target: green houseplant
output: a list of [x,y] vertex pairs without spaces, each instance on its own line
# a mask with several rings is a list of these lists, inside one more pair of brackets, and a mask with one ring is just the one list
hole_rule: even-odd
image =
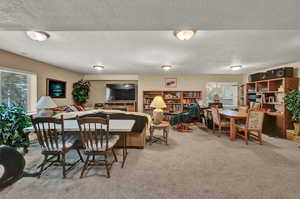
[[26,153],[30,143],[29,140],[28,136],[29,132],[24,132],[24,128],[31,126],[31,121],[30,117],[26,115],[25,111],[21,107],[17,106],[12,106],[0,105],[0,145],[4,144],[15,148],[18,149],[20,148],[23,149],[23,152]]
[[83,80],[79,80],[79,81],[73,84],[73,89],[72,93],[74,102],[79,105],[85,104],[87,101],[89,97],[90,86],[90,82],[88,81]]
[[300,131],[300,91],[293,90],[295,91],[291,91],[286,95],[285,100],[286,105],[287,103],[287,107],[288,111],[292,114],[292,120],[294,121],[295,131],[296,135],[299,135]]

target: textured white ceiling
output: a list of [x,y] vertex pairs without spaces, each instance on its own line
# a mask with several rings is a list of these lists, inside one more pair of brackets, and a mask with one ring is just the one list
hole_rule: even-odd
[[30,29],[53,30],[174,30],[186,28],[191,28],[204,30],[239,29],[300,29],[300,0],[0,0],[0,29],[5,30],[26,30]]
[[[300,61],[300,30],[282,30],[272,31],[244,30],[232,31],[198,31],[194,38],[188,41],[181,41],[174,37],[172,31],[49,31],[51,38],[44,42],[38,42],[30,40],[23,31],[0,31],[0,48],[15,53],[65,68],[84,73],[91,74],[101,73],[106,74],[166,74],[160,67],[163,64],[170,64],[175,67],[167,73],[176,74],[234,74],[250,72],[289,62]],[[103,64],[105,68],[104,72],[97,72],[91,67],[95,64]],[[243,69],[239,71],[231,71],[228,66],[242,63]]]

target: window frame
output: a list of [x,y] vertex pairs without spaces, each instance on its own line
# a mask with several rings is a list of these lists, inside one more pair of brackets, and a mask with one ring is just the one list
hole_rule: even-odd
[[[29,113],[32,112],[36,112],[37,96],[37,73],[11,68],[0,66],[0,72],[7,72],[20,74],[27,75],[28,81],[29,79],[28,91],[27,100],[28,104],[28,108],[27,112]],[[0,93],[2,88],[0,85]]]
[[238,106],[238,88],[233,85],[235,85],[239,84],[237,83],[239,82],[216,82],[210,81],[212,82],[207,82],[206,85],[206,103],[208,104],[213,101],[209,101],[208,96],[209,91],[208,90],[208,85],[210,84],[214,84],[216,89],[218,86],[219,85],[230,85],[234,88],[235,92],[233,94],[232,100],[233,104],[231,105],[227,105],[223,104],[223,107],[233,108]]

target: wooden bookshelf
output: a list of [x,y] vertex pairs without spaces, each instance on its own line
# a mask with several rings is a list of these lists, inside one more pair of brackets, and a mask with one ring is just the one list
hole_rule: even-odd
[[150,114],[152,114],[153,108],[149,107],[152,101],[155,96],[162,96],[167,106],[166,110],[164,111],[170,114],[174,114],[179,113],[184,111],[192,104],[198,103],[197,102],[197,100],[201,100],[202,98],[202,92],[193,90],[189,91],[161,91],[155,90],[157,91],[144,91],[143,94],[143,112]]
[[262,108],[266,111],[266,120],[263,132],[267,134],[270,134],[274,136],[278,136],[286,139],[286,130],[292,127],[291,115],[287,110],[284,102],[284,98],[287,93],[292,90],[298,90],[298,78],[286,77],[288,78],[281,78],[251,82],[246,83],[245,88],[245,100],[248,105],[252,102],[258,102],[262,104]]

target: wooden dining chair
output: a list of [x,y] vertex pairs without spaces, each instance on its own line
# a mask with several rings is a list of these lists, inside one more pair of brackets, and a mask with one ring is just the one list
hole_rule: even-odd
[[249,108],[249,106],[247,105],[239,105],[238,111],[241,112],[247,113]]
[[222,132],[222,129],[227,128],[225,129],[229,129],[230,127],[230,121],[224,118],[222,118],[220,114],[218,109],[213,107],[211,109],[212,113],[213,125],[213,133],[215,133],[215,129],[217,125],[218,129],[219,135],[220,136]]
[[[63,170],[63,178],[67,177],[66,176],[66,172],[73,168],[73,166],[80,161],[84,161],[81,155],[77,143],[79,138],[75,136],[66,136],[64,132],[64,120],[62,115],[61,118],[57,119],[50,117],[35,117],[37,118],[32,117],[32,122],[37,138],[42,150],[41,152],[44,156],[44,160],[40,166],[40,171],[38,177],[40,177],[43,171],[44,171],[56,162],[58,162],[62,166]],[[80,159],[74,163],[70,164],[66,162],[66,154],[72,149],[76,149]],[[47,167],[45,167],[47,163],[49,163]],[[67,169],[66,166],[71,166]],[[53,159],[56,157],[55,161]]]
[[262,108],[262,104],[258,102],[250,102],[250,107],[248,107],[252,110],[260,110]]
[[[112,135],[109,130],[109,115],[107,115],[107,118],[95,117],[89,117],[79,118],[77,115],[77,119],[80,131],[81,139],[85,150],[84,152],[87,156],[83,167],[81,173],[80,178],[82,178],[85,171],[90,166],[104,165],[106,169],[107,174],[107,178],[110,178],[110,170],[112,165],[115,160],[117,163],[117,157],[113,148],[119,139],[119,135]],[[112,163],[109,163],[107,156],[110,153],[112,153],[114,157],[114,161]],[[96,160],[96,156],[100,156],[104,157],[104,160]]]
[[263,144],[262,136],[262,132],[264,117],[264,112],[262,111],[256,110],[250,109],[252,110],[249,110],[247,119],[245,124],[237,124],[235,125],[235,129],[236,135],[237,135],[243,138],[246,144],[248,144],[248,140],[250,135],[256,135],[258,138],[260,144]]

